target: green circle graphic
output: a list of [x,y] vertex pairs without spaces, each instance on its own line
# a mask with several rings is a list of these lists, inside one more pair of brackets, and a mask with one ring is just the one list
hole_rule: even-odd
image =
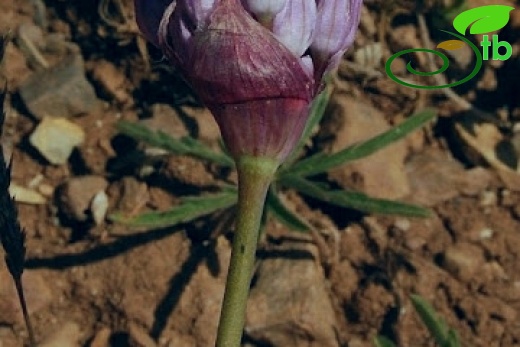
[[385,69],[388,76],[395,82],[408,87],[422,89],[439,89],[457,86],[466,82],[475,77],[482,67],[483,61],[482,55],[479,49],[473,43],[463,36],[449,31],[441,30],[442,31],[458,38],[470,46],[474,52],[476,57],[476,63],[474,68],[470,74],[461,80],[438,86],[432,86],[412,84],[402,80],[395,76],[391,70],[391,63],[397,58],[409,53],[420,52],[424,52],[433,54],[441,58],[443,61],[442,67],[435,71],[429,72],[422,72],[413,68],[410,60],[407,65],[407,71],[418,76],[431,76],[442,73],[448,69],[449,65],[449,58],[443,53],[432,49],[420,48],[409,49],[398,52],[391,56],[387,61],[385,65]]

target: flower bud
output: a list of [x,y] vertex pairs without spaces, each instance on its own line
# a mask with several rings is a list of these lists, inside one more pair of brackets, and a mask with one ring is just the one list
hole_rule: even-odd
[[325,74],[337,66],[342,56],[348,48],[353,43],[359,22],[362,2],[361,0],[318,0],[318,12],[314,36],[311,46],[311,54],[313,58],[315,70],[319,75]]
[[301,57],[309,47],[311,43],[316,21],[316,4],[315,0],[306,0],[294,1],[287,1],[285,6],[276,16],[273,22],[273,26],[272,31],[276,38],[281,42],[296,56]]
[[248,11],[254,15],[261,22],[271,22],[273,17],[283,9],[287,2],[287,0],[244,0],[244,5]]
[[336,66],[341,56],[352,42],[359,17],[359,13],[361,0],[240,0],[179,0],[175,1],[153,0],[135,0],[138,23],[146,38],[161,48],[164,53],[182,72],[184,76],[216,118],[227,146],[236,159],[241,155],[264,156],[283,161],[298,142],[308,117],[309,105],[319,89],[323,74]]

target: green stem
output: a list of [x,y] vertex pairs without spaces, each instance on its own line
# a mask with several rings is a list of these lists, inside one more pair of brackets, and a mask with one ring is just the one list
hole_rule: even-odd
[[228,275],[218,330],[216,347],[240,347],[245,318],[246,306],[253,269],[260,225],[267,191],[279,165],[278,161],[266,158],[258,157],[243,156],[237,159],[237,167],[239,182],[238,212]]

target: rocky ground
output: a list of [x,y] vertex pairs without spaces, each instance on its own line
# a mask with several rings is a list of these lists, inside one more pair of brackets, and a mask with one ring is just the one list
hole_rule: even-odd
[[[382,132],[428,106],[440,114],[434,123],[375,155],[332,171],[321,179],[377,197],[413,202],[431,208],[433,216],[423,219],[362,214],[333,207],[288,191],[283,193],[290,206],[312,224],[325,242],[318,247],[312,236],[293,232],[273,221],[268,222],[260,247],[247,316],[245,346],[369,347],[376,334],[385,335],[402,347],[434,346],[432,340],[412,308],[409,294],[421,294],[458,331],[465,347],[520,346],[520,228],[520,176],[518,172],[519,135],[520,11],[512,12],[511,21],[499,34],[513,46],[513,55],[508,61],[486,61],[478,77],[457,89],[437,92],[402,87],[385,76],[384,63],[392,53],[442,41],[435,29],[442,25],[442,1],[426,1],[420,9],[417,2],[366,0],[356,44],[347,55],[334,82],[337,86],[324,120],[307,151],[334,151]],[[75,347],[142,346],[208,347],[214,339],[230,251],[230,230],[216,233],[223,215],[215,215],[175,227],[152,230],[132,229],[106,219],[115,210],[132,216],[150,210],[167,210],[179,202],[179,196],[198,194],[221,180],[233,181],[233,173],[222,174],[206,163],[186,156],[165,155],[119,134],[114,125],[121,120],[140,122],[178,138],[189,134],[215,149],[219,147],[219,131],[211,117],[160,54],[138,36],[130,0],[71,1],[67,0],[3,0],[0,13],[0,32],[13,37],[5,51],[0,78],[8,84],[7,121],[2,139],[5,152],[13,158],[12,188],[27,237],[27,267],[23,280],[39,346]],[[3,263],[0,267],[0,347],[24,346],[27,336],[12,282]],[[454,57],[454,70],[445,76],[450,80],[472,69],[472,56],[463,52]],[[495,2],[484,0],[467,0],[468,8]],[[423,55],[416,56],[417,64],[427,70],[430,63]]]

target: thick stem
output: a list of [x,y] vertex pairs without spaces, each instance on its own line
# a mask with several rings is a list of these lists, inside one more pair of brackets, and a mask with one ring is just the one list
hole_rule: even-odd
[[266,158],[258,157],[243,156],[237,159],[237,168],[239,179],[239,189],[238,212],[226,287],[219,325],[216,346],[221,347],[239,347],[243,331],[247,301],[254,263],[260,225],[267,191],[279,164],[278,161]]

